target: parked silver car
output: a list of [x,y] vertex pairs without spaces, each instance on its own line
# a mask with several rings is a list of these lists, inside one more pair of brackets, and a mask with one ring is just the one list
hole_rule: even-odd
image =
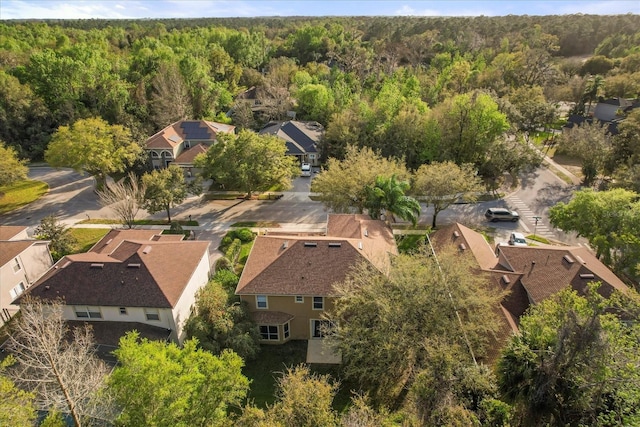
[[520,218],[518,213],[504,208],[489,208],[485,213],[485,216],[490,222],[505,221],[517,222]]

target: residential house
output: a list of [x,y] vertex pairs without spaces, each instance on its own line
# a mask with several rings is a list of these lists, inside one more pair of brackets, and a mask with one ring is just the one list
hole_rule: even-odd
[[53,264],[47,241],[30,239],[27,233],[27,227],[19,226],[0,226],[0,325],[9,320],[19,309],[18,305],[13,304],[13,301],[42,276]]
[[338,214],[329,214],[326,231],[321,235],[282,234],[257,236],[236,289],[236,294],[245,302],[258,326],[262,341],[271,344],[279,344],[292,340],[308,340],[321,339],[329,326],[322,317],[324,312],[333,308],[336,293],[333,285],[344,280],[353,266],[362,262],[369,262],[381,271],[387,271],[391,254],[397,254],[397,249],[391,229],[382,221],[370,219],[368,215]]
[[171,163],[183,168],[186,176],[194,176],[198,171],[194,168],[193,161],[198,154],[205,153],[209,147],[216,142],[218,133],[234,133],[235,126],[202,120],[180,120],[159,131],[145,142],[145,148],[149,155],[152,166],[156,169],[167,168]]
[[141,324],[164,329],[172,340],[181,343],[185,338],[184,325],[195,302],[196,291],[205,285],[210,277],[209,241],[182,241],[183,235],[158,235],[154,230],[112,230],[86,253],[65,256],[27,291],[28,295],[45,299],[62,299],[64,303],[64,318],[71,321],[113,322],[113,328],[100,325],[93,329],[120,329],[125,324]]
[[591,123],[595,120],[603,126],[607,126],[608,133],[615,136],[618,132],[618,124],[622,122],[631,111],[640,107],[640,99],[609,98],[600,100],[595,106],[594,110],[587,117],[579,115],[573,115],[569,116],[567,123],[564,127],[569,128],[580,125],[585,122]]
[[319,150],[319,144],[324,134],[324,127],[320,124],[313,121],[307,122],[293,121],[275,122],[270,122],[258,132],[264,134],[274,135],[285,141],[287,149],[287,155],[295,156],[302,163],[308,163],[314,166],[320,165]]
[[590,282],[601,282],[598,292],[604,296],[610,296],[615,290],[624,292],[629,288],[587,249],[581,246],[522,246],[498,245],[493,249],[481,234],[461,224],[455,223],[438,230],[430,237],[436,251],[445,245],[453,245],[462,253],[470,253],[474,258],[478,273],[485,273],[493,285],[507,293],[498,310],[502,314],[503,328],[496,344],[500,348],[511,333],[517,331],[520,318],[530,306],[536,304],[569,287],[582,293]]

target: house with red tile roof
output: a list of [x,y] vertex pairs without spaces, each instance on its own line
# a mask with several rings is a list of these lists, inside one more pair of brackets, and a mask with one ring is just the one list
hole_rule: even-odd
[[19,226],[4,226],[0,227],[0,325],[4,324],[19,310],[19,306],[13,303],[17,298],[37,280],[54,264],[49,250],[49,241],[30,239],[27,233],[27,227]]
[[335,298],[334,284],[344,280],[352,267],[362,262],[369,262],[381,271],[387,271],[391,255],[398,254],[392,231],[383,221],[373,220],[367,215],[341,214],[329,214],[326,232],[320,235],[283,234],[257,236],[236,289],[236,294],[247,303],[252,316],[258,325],[263,343],[278,344],[294,339],[321,339],[326,321],[321,318],[324,312],[332,308]]
[[608,298],[614,291],[626,292],[628,288],[616,275],[603,264],[586,248],[579,246],[521,246],[499,245],[493,249],[481,234],[459,223],[454,223],[438,230],[431,235],[431,241],[436,251],[446,245],[453,245],[462,253],[468,252],[474,257],[478,272],[485,273],[490,281],[499,289],[508,292],[499,308],[503,322],[503,330],[497,341],[500,347],[512,332],[517,332],[520,318],[530,306],[534,305],[569,287],[580,293],[585,291],[587,285],[592,282],[600,282],[599,293]]
[[167,331],[170,338],[180,343],[185,339],[184,325],[195,302],[196,291],[205,285],[210,277],[209,241],[182,241],[181,235],[158,235],[154,230],[112,230],[86,253],[64,256],[25,293],[43,299],[60,299],[65,303],[64,312],[65,319],[72,321],[109,322],[120,325],[124,323],[143,324]]
[[154,169],[167,168],[171,163],[183,168],[186,176],[194,176],[197,172],[193,167],[194,158],[199,154],[205,153],[209,147],[216,142],[218,133],[234,133],[235,126],[203,120],[180,120],[159,131],[145,142],[145,148],[150,158],[151,163]]

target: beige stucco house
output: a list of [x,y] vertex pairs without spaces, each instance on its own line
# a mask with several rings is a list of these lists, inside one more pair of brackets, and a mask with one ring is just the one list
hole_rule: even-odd
[[153,169],[165,168],[172,164],[179,166],[183,169],[187,177],[194,176],[198,171],[194,169],[193,164],[194,159],[198,154],[205,153],[209,147],[216,142],[218,133],[234,133],[235,126],[203,120],[180,120],[159,131],[145,142],[145,149],[149,156]]
[[12,302],[17,298],[47,271],[53,264],[47,241],[30,239],[27,233],[27,227],[17,226],[0,226],[0,325],[7,321],[19,310],[19,306]]
[[182,235],[158,235],[154,230],[112,230],[87,253],[65,256],[26,292],[32,296],[47,299],[61,298],[65,302],[64,315],[66,320],[118,323],[120,328],[123,322],[143,324],[167,330],[171,339],[181,344],[185,338],[184,325],[195,302],[196,291],[205,285],[210,277],[209,241],[182,241]]
[[324,312],[332,308],[335,298],[334,284],[345,279],[352,266],[362,262],[369,262],[382,271],[386,271],[392,254],[397,254],[397,247],[391,230],[384,222],[370,219],[368,215],[338,214],[329,214],[326,233],[311,235],[287,234],[257,236],[236,289],[236,294],[248,304],[251,313],[258,326],[263,343],[280,344],[290,340],[312,340],[322,338],[326,323],[322,317]]

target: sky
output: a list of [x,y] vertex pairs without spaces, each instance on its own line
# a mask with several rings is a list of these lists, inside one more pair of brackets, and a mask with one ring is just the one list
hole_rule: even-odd
[[578,13],[608,15],[632,13],[640,15],[640,0],[583,0],[579,1],[559,0],[535,1],[520,0],[484,1],[480,0],[472,1],[442,0],[438,1],[366,0],[354,1],[326,0],[322,1],[220,0],[0,0],[0,19],[89,19],[93,18],[114,19],[171,18],[218,17],[299,16],[481,16],[574,14]]

